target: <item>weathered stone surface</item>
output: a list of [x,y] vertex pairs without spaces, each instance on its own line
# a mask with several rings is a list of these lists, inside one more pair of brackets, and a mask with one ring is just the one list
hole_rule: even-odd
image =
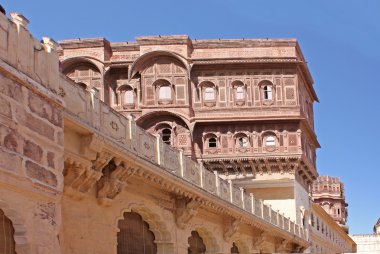
[[25,165],[27,176],[28,176],[41,182],[52,186],[57,186],[57,178],[55,174],[48,170],[31,161],[26,161]]
[[48,153],[47,151],[47,162],[49,167],[55,168],[55,162],[54,164],[55,155],[54,153],[49,151]]
[[10,171],[17,172],[22,168],[22,158],[20,157],[16,154],[6,150],[1,147],[0,148],[0,167],[1,169],[5,169]]
[[53,141],[54,141],[54,129],[50,124],[35,116],[27,112],[22,108],[17,108],[16,111],[16,118],[20,124],[24,125],[25,126],[31,130]]
[[59,127],[62,127],[62,116],[61,111],[56,109],[54,105],[50,104],[45,100],[44,100],[39,96],[31,92],[29,92],[28,100],[29,104],[30,110],[35,113],[39,116],[45,119],[46,119],[53,124]]
[[20,84],[19,84],[12,80],[5,77],[0,73],[0,93],[1,93],[19,102],[22,102],[23,100],[23,93]]
[[10,102],[0,96],[0,115],[3,115],[9,118],[11,118],[12,117],[11,106]]
[[24,147],[23,151],[24,155],[32,159],[37,162],[41,162],[43,152],[42,148],[38,145],[29,140],[25,140]]

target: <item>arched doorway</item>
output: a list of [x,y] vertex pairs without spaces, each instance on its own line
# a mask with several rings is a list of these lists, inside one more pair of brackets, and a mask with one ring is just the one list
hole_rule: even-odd
[[157,245],[155,242],[155,236],[149,228],[149,224],[143,220],[139,214],[132,211],[124,213],[123,219],[118,222],[119,231],[117,234],[117,254],[157,254]]
[[233,244],[230,251],[231,251],[231,254],[239,254],[240,253],[238,247],[235,243],[234,241]]
[[15,249],[14,233],[14,229],[13,225],[11,221],[8,217],[5,216],[4,212],[0,208],[0,253],[3,254],[16,254]]
[[197,231],[193,231],[192,230],[191,235],[188,239],[188,243],[189,245],[188,250],[188,254],[205,254],[206,252],[206,246],[203,241],[203,239],[202,239]]

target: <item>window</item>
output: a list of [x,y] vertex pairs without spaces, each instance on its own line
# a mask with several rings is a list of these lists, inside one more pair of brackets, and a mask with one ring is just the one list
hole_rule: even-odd
[[272,87],[268,85],[265,85],[263,89],[264,93],[264,99],[266,100],[270,100],[274,99],[272,97]]
[[238,100],[244,100],[244,90],[243,86],[238,86],[236,89],[235,99]]
[[163,142],[169,145],[171,144],[171,130],[167,128],[165,129],[163,129],[162,132],[162,138]]
[[15,248],[14,233],[14,229],[11,220],[7,217],[6,217],[4,213],[0,208],[0,253],[5,254],[15,254]]
[[249,146],[249,144],[248,137],[239,137],[237,140],[237,146],[241,148],[245,148]]
[[274,136],[268,136],[265,141],[265,145],[268,146],[274,146],[276,145],[275,138]]
[[159,89],[159,99],[162,100],[170,100],[172,99],[171,92],[171,87],[167,85],[163,86],[162,85]]
[[216,138],[209,138],[208,141],[208,147],[211,148],[216,148],[217,146],[217,142]]
[[157,246],[155,242],[155,237],[153,233],[149,228],[148,222],[145,222],[139,214],[134,212],[126,212],[123,219],[118,222],[119,231],[117,234],[117,254],[141,253],[142,254],[157,254]]
[[206,253],[206,247],[204,243],[202,238],[200,237],[198,232],[196,231],[192,231],[191,233],[191,237],[188,238],[188,243],[189,245],[188,250],[188,254],[202,254]]
[[231,249],[231,254],[239,254],[240,253],[238,248],[235,243],[234,241]]
[[215,100],[215,89],[212,87],[206,87],[204,91],[204,100],[208,101]]
[[134,104],[134,94],[133,90],[129,89],[131,90],[126,90],[124,94],[123,99],[124,104]]

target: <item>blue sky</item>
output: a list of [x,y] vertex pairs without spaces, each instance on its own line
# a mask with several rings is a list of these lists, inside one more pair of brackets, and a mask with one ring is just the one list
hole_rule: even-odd
[[380,107],[378,102],[380,93],[380,76],[375,75],[380,73],[380,1],[376,0],[355,1],[349,0],[289,1],[275,0],[237,0],[147,1],[115,0],[111,1],[67,0],[59,2],[40,0],[29,1],[13,0],[6,0],[1,3],[8,13],[12,11],[20,12],[31,20],[30,30],[38,38],[48,36],[57,40],[73,38],[104,37],[111,41],[132,41],[136,36],[147,35],[187,34],[194,39],[227,38],[298,38],[315,82],[314,86],[321,102],[315,106],[316,133],[322,147],[318,152],[317,167],[321,175],[340,176],[346,187],[346,195],[349,206],[349,218],[350,233],[371,233],[373,225],[380,216],[380,167],[376,156],[380,156],[380,140],[378,132],[380,123]]

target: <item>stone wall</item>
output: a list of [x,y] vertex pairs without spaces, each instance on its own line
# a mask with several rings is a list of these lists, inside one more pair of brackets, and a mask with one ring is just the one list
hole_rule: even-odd
[[50,52],[50,48],[34,39],[26,28],[27,20],[21,15],[12,13],[13,22],[9,21],[5,15],[0,14],[0,173],[0,207],[11,220],[15,229],[16,253],[60,253],[57,237],[61,221],[60,212],[60,199],[63,186],[63,106],[62,101],[57,94],[58,86],[58,69],[57,54]]

